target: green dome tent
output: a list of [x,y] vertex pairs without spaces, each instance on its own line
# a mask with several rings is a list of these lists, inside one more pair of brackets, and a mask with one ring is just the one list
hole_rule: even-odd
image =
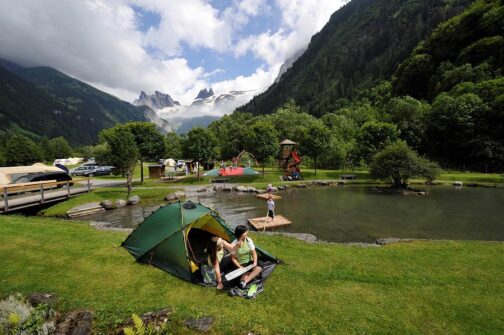
[[[163,207],[152,214],[133,231],[122,244],[139,262],[151,264],[176,276],[189,281],[198,282],[199,274],[199,265],[206,263],[206,257],[204,249],[208,240],[213,236],[217,236],[229,241],[235,240],[234,234],[215,210],[201,204],[189,202],[176,202]],[[263,272],[263,279],[269,275],[279,260],[257,247],[258,258],[265,261],[267,265]]]

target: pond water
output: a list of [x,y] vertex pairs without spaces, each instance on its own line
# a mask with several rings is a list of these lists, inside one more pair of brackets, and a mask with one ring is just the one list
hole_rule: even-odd
[[[346,186],[342,187],[332,186],[314,186],[304,189],[291,188],[280,192],[282,199],[276,201],[276,213],[284,216],[292,221],[292,225],[276,230],[297,233],[310,233],[316,235],[318,239],[334,242],[372,242],[381,237],[473,240],[504,240],[504,188],[473,188],[469,187],[457,188],[445,186],[424,187],[429,196],[403,196],[379,193],[367,186]],[[196,200],[217,209],[231,227],[246,223],[248,218],[261,217],[266,215],[266,202],[250,194],[234,192],[210,192],[208,193],[188,193],[189,199]],[[143,208],[138,205],[117,210],[102,213],[84,218],[109,222],[113,227],[132,227],[142,220],[145,212],[149,212],[153,208]]]

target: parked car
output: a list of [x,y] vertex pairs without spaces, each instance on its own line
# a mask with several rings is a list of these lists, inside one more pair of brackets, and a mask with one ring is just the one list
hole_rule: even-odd
[[[42,181],[56,180],[58,182],[69,181],[73,178],[66,173],[62,171],[63,172],[54,172],[36,173],[25,175],[18,178],[12,182],[16,184],[21,183],[37,182]],[[59,184],[55,187],[61,188],[65,184]],[[74,185],[70,181],[70,186]]]
[[95,166],[94,168],[87,170],[82,173],[82,176],[90,177],[99,176],[109,175],[112,173],[113,167],[109,166]]
[[69,174],[72,176],[80,176],[85,175],[85,172],[92,170],[96,168],[96,165],[82,165],[74,169],[70,170]]

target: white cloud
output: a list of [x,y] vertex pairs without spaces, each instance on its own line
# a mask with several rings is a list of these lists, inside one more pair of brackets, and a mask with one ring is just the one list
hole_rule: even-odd
[[248,23],[251,18],[260,14],[269,12],[271,8],[265,0],[243,0],[240,2],[235,2],[232,6],[225,9],[221,15],[228,25],[232,27],[234,31],[240,31]]
[[157,13],[161,16],[161,21],[159,27],[152,27],[147,33],[144,41],[146,45],[154,46],[164,51],[167,56],[181,55],[181,44],[184,43],[192,47],[204,47],[221,52],[226,50],[230,46],[231,29],[227,26],[225,21],[218,18],[219,12],[210,5],[204,1],[200,0],[168,1],[160,0],[131,0],[132,4],[141,6]]
[[[0,57],[29,66],[45,65],[50,66],[128,101],[132,101],[142,90],[151,93],[156,90],[167,93],[184,104],[189,104],[201,88],[212,86],[217,94],[232,90],[264,90],[273,82],[282,62],[307,43],[312,35],[322,27],[333,11],[341,5],[343,1],[329,0],[277,0],[274,4],[265,0],[251,0],[233,1],[232,6],[220,11],[212,7],[210,0],[47,0],[41,1],[17,0],[13,1],[0,1]],[[186,47],[205,49],[219,55],[241,55],[250,52],[265,62],[253,74],[215,83],[212,79],[223,73],[222,69],[207,69],[189,66],[183,52]],[[281,10],[280,29],[240,39],[245,25],[256,16],[267,15],[272,10]],[[133,5],[159,14],[161,20],[158,27],[151,27],[145,34],[139,30],[138,17],[132,9]],[[147,53],[146,49],[156,51]]]
[[269,31],[256,35],[252,35],[244,38],[236,43],[235,50],[235,56],[238,57],[242,56],[248,52],[252,52],[254,56],[267,62],[268,65],[273,66],[283,62],[308,44],[311,37],[317,32],[326,24],[333,12],[334,12],[349,0],[276,0],[276,5],[280,11],[282,17],[279,30],[273,32]]

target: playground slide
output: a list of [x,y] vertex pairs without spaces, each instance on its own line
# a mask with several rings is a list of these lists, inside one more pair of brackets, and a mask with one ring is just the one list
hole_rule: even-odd
[[292,156],[292,157],[294,161],[294,165],[298,165],[297,164],[301,163],[301,159],[295,150],[291,152]]

